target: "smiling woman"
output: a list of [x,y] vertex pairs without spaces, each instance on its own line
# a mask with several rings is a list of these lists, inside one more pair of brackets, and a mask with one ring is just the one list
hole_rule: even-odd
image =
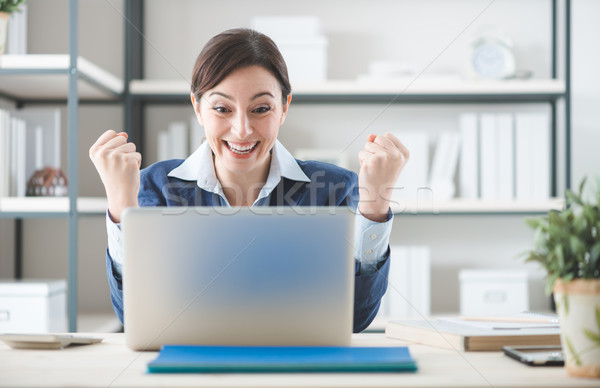
[[296,160],[277,139],[280,126],[284,123],[292,98],[286,63],[270,37],[249,29],[236,29],[226,31],[212,38],[199,55],[194,66],[190,97],[198,121],[204,128],[207,141],[185,160],[169,160],[156,163],[140,171],[141,156],[123,132],[107,131],[90,147],[90,156],[105,187],[108,201],[107,220],[108,237],[107,270],[114,310],[123,322],[122,284],[121,279],[123,255],[120,221],[124,208],[141,206],[346,206],[356,211],[354,244],[355,270],[354,332],[366,329],[374,318],[386,289],[390,255],[389,242],[393,216],[389,208],[390,192],[410,154],[397,138],[388,133],[380,136],[369,135],[363,150],[359,153],[360,169],[359,174],[326,163]]

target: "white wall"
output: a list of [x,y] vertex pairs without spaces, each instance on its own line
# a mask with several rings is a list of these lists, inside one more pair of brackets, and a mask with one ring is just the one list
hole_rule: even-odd
[[600,2],[595,0],[574,0],[572,8],[573,21],[572,26],[573,37],[572,42],[572,178],[572,187],[577,187],[583,176],[594,177],[600,177],[600,154],[598,150],[600,146],[600,95],[600,50],[600,27],[596,18],[600,13]]
[[[514,39],[518,68],[533,70],[536,78],[549,76],[550,1],[532,0],[481,1],[477,0],[383,0],[352,2],[339,0],[303,1],[230,0],[217,2],[182,0],[169,2],[146,0],[145,66],[147,78],[189,78],[194,59],[207,39],[226,28],[248,26],[252,15],[293,14],[315,14],[320,17],[329,40],[329,77],[333,79],[353,78],[366,71],[369,60],[413,59],[435,72],[461,71],[468,42],[483,25],[496,24]],[[541,291],[541,272],[534,266],[524,266],[516,256],[531,246],[532,234],[519,216],[423,216],[397,215],[392,238],[392,244],[427,244],[431,246],[433,275],[432,312],[458,311],[458,270],[462,268],[527,268],[534,278],[532,308],[547,308],[547,299]],[[341,146],[348,137],[368,127],[372,132],[405,128],[430,130],[433,134],[442,129],[455,127],[455,116],[464,109],[495,109],[491,106],[426,106],[336,105],[294,105],[279,137],[289,148]],[[592,0],[574,0],[573,31],[573,182],[586,172],[600,173],[600,161],[596,149],[600,143],[597,114],[600,85],[597,72],[600,29],[592,18],[599,13],[600,2]],[[119,76],[123,75],[123,0],[98,1],[82,0],[80,4],[80,54]],[[80,311],[108,311],[110,306],[104,270],[105,234],[102,217],[89,217],[80,220]],[[26,220],[25,276],[66,276],[66,226],[63,221]],[[67,53],[66,19],[67,1],[30,0],[29,49],[31,53]],[[80,194],[85,195],[103,195],[103,188],[87,156],[87,150],[97,136],[107,128],[121,129],[123,108],[115,106],[84,106],[80,112]],[[147,110],[146,120],[149,139],[173,120],[189,120],[191,107],[156,106]],[[0,223],[0,277],[12,276],[12,249],[6,242],[12,239],[12,223],[3,219]],[[156,160],[154,140],[148,140],[145,160]],[[356,154],[362,140],[353,143],[348,152]],[[522,106],[504,106],[500,109],[522,109]],[[48,15],[59,17],[50,26]],[[524,109],[540,109],[536,105]]]

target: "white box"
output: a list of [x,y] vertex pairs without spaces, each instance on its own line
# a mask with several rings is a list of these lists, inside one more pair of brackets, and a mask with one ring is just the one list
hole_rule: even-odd
[[67,332],[66,295],[67,284],[65,280],[7,280],[0,282],[0,333],[32,333]]
[[460,290],[460,314],[468,316],[471,315],[490,315],[507,314],[525,311],[529,310],[529,300],[528,291],[527,272],[518,270],[463,270],[459,272]]
[[327,58],[328,40],[322,31],[322,26],[318,17],[309,15],[305,16],[297,15],[295,16],[268,16],[254,17],[251,22],[252,28],[270,37],[278,47],[282,54],[287,65],[289,77],[293,89],[296,82],[324,82],[327,78]]
[[289,77],[293,89],[295,83],[302,82],[324,82],[327,78],[327,56],[328,42],[326,37],[322,36],[302,38],[287,38],[274,40],[282,54],[287,65]]

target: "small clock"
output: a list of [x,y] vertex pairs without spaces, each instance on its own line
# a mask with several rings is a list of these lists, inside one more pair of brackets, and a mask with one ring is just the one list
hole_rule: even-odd
[[515,60],[510,40],[499,34],[489,34],[476,39],[471,46],[471,55],[470,62],[472,70],[477,77],[488,79],[504,79],[513,77],[515,74]]

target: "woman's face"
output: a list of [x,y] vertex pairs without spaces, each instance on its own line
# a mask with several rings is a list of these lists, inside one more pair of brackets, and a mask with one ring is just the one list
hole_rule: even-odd
[[289,105],[289,101],[284,105],[282,101],[282,91],[277,79],[267,70],[259,66],[252,66],[235,70],[215,87],[203,94],[200,101],[195,101],[192,93],[192,99],[198,120],[204,128],[206,138],[215,156],[215,166],[218,174],[228,173],[241,174],[256,173],[263,174],[268,172],[270,161],[270,151],[274,145],[280,127],[284,122]]

